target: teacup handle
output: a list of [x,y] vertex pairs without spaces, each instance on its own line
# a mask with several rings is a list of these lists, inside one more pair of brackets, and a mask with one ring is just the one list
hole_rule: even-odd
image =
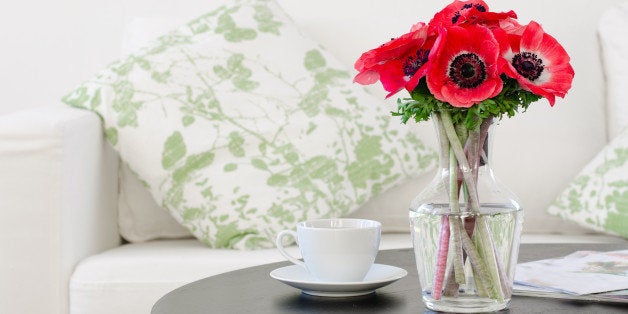
[[297,239],[297,233],[291,230],[285,230],[280,232],[277,236],[276,241],[276,245],[279,251],[285,258],[291,262],[304,268],[306,268],[306,266],[304,262],[292,256],[286,252],[284,247],[283,244],[283,238],[287,236],[292,236],[296,241]]

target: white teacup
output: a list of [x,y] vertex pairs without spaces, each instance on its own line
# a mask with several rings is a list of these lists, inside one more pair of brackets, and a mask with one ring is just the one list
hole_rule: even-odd
[[[346,219],[319,219],[297,223],[297,232],[290,230],[285,230],[279,233],[276,239],[276,244],[281,254],[294,264],[304,267],[312,276],[321,281],[336,282],[357,282],[363,280],[373,264],[379,249],[381,234],[381,223],[372,220],[358,219]],[[290,235],[295,238],[305,262],[299,260],[286,252],[283,245],[283,238]]]

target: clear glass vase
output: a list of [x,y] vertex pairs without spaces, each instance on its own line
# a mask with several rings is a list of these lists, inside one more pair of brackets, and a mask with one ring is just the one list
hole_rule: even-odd
[[518,254],[523,218],[523,209],[517,197],[495,177],[489,162],[493,123],[493,117],[480,121],[470,130],[462,123],[455,123],[447,111],[433,114],[432,119],[435,125],[440,146],[440,168],[432,182],[412,201],[409,214],[411,223],[413,243],[423,301],[430,310],[466,313],[497,311],[508,307],[512,294],[512,286]]

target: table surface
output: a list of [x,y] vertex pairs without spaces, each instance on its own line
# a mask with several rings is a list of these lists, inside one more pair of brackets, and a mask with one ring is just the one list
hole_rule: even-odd
[[[379,251],[376,263],[392,265],[406,269],[409,275],[390,285],[379,289],[375,293],[365,296],[345,298],[326,298],[307,295],[270,277],[269,274],[272,270],[292,264],[286,262],[267,264],[230,272],[210,277],[185,285],[163,296],[153,307],[151,314],[240,313],[344,313],[352,312],[369,313],[435,313],[426,309],[421,300],[419,284],[413,251],[409,249]],[[513,296],[509,309],[499,313],[628,313],[627,305],[554,299]],[[519,262],[523,262],[563,256],[579,250],[613,251],[628,248],[628,242],[611,244],[522,244],[520,248]]]

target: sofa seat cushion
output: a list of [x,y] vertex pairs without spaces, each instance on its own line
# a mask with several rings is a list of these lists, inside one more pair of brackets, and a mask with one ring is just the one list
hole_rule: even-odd
[[[112,313],[123,314],[149,313],[152,306],[160,297],[182,285],[213,275],[248,267],[285,260],[275,248],[249,251],[237,250],[209,249],[195,239],[181,239],[127,244],[91,257],[85,260],[78,265],[71,279],[70,286],[70,306],[72,314],[108,314]],[[381,242],[380,249],[406,248],[411,246],[409,234],[385,234]],[[297,246],[290,246],[287,251],[299,257]]]
[[[183,239],[127,244],[91,257],[85,260],[78,265],[71,279],[70,288],[70,304],[72,314],[108,314],[112,313],[123,314],[149,313],[152,306],[161,296],[185,284],[210,276],[226,272],[268,263],[279,262],[285,260],[276,249],[268,249],[249,251],[210,249],[193,239]],[[619,238],[606,236],[524,235],[522,241],[529,243],[557,243],[612,242],[623,241]],[[383,234],[380,250],[412,247],[411,236],[407,233]],[[294,246],[288,248],[290,253],[298,256],[298,248]]]

